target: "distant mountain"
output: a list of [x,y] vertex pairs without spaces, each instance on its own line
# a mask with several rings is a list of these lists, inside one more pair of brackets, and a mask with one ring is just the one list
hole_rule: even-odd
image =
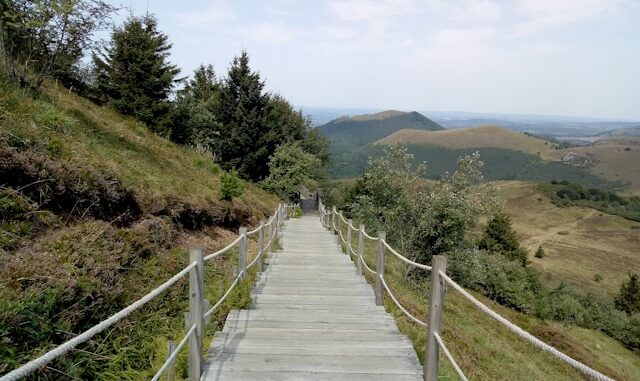
[[426,131],[434,131],[443,130],[444,128],[430,119],[417,112],[403,112],[392,110],[378,112],[380,113],[359,115],[350,117],[346,116],[340,117],[318,127],[319,130],[331,141],[334,152],[341,152],[357,146],[361,146],[375,142],[393,133],[404,129],[408,129]]

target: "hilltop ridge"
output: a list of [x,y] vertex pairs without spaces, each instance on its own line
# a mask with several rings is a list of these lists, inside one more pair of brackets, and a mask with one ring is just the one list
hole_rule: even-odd
[[442,126],[416,111],[404,112],[393,110],[388,110],[379,113],[340,117],[318,127],[318,128],[330,141],[335,151],[339,151],[349,149],[354,146],[369,144],[374,142],[402,129],[408,129],[426,131],[436,131],[445,129]]

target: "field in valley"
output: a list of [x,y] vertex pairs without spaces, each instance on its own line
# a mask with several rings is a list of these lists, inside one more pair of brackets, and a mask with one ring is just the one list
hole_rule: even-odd
[[[563,281],[580,289],[614,296],[619,290],[621,283],[630,271],[640,273],[640,223],[628,220],[621,217],[606,214],[590,208],[580,207],[557,207],[540,191],[535,183],[510,181],[500,181],[494,183],[498,188],[498,195],[505,203],[505,209],[512,218],[514,227],[523,243],[529,250],[531,264],[543,275],[542,280],[555,287]],[[532,255],[540,244],[546,253],[543,259],[536,258]],[[595,280],[597,273],[603,278],[599,281]]]

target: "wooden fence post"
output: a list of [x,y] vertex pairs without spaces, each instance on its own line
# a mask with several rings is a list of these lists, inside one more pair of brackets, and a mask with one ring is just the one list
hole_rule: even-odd
[[246,227],[240,227],[239,234],[241,238],[239,242],[238,265],[238,272],[240,275],[240,279],[243,280],[246,278],[247,254],[247,231]]
[[443,306],[443,295],[444,291],[443,282],[439,272],[446,273],[446,258],[442,255],[432,256],[431,284],[430,287],[430,303],[427,320],[428,324],[427,329],[427,342],[425,352],[425,356],[423,374],[425,381],[438,381],[439,356],[439,346],[433,333],[440,334]]
[[353,219],[348,219],[347,226],[347,244],[346,253],[350,258],[351,254],[352,232],[351,230],[352,220]]
[[[166,370],[166,381],[173,381],[175,380],[176,370],[176,365],[175,358],[169,365]],[[176,342],[171,340],[167,342],[167,359],[171,356],[176,349]]]
[[358,249],[357,270],[357,274],[362,276],[363,272],[363,266],[362,262],[364,257],[364,224],[360,224],[359,230],[358,245]]
[[268,227],[268,235],[269,239],[268,250],[269,254],[272,254],[273,252],[273,227],[275,219],[275,217],[274,217]]
[[335,228],[334,230],[335,225],[336,215],[336,209],[334,205],[332,208],[331,222],[331,226],[330,228],[333,234],[334,233],[335,235]]
[[202,342],[204,322],[203,321],[203,281],[202,277],[204,264],[203,253],[202,249],[195,248],[190,250],[190,263],[196,262],[197,264],[189,273],[189,328],[195,325],[196,327],[194,334],[190,337],[189,344],[189,381],[200,381],[201,375],[202,349]]
[[260,258],[258,260],[257,258],[258,264],[258,271],[261,272],[263,271],[263,263],[265,247],[264,236],[264,228],[265,222],[264,220],[260,220],[259,235],[259,254]]
[[385,247],[383,243],[386,237],[385,232],[379,232],[378,235],[377,258],[377,262],[376,271],[377,271],[376,278],[376,287],[375,291],[376,305],[380,306],[384,304],[383,297],[384,293],[383,291],[382,278],[384,274],[384,263]]

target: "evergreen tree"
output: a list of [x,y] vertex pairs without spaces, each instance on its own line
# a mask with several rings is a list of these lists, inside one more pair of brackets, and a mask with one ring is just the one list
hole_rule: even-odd
[[263,136],[266,132],[266,121],[268,97],[263,93],[264,83],[260,78],[259,73],[252,71],[249,66],[249,56],[244,50],[239,57],[235,57],[221,88],[219,99],[215,106],[215,116],[223,127],[220,131],[220,142],[217,152],[223,164],[227,169],[236,168],[241,176],[256,181],[266,176],[265,166],[270,153],[264,146],[264,140]]
[[636,313],[640,312],[640,287],[638,274],[632,273],[634,274],[629,274],[629,279],[622,284],[619,295],[615,299],[615,304],[617,308],[630,314]]
[[216,108],[215,105],[218,100],[220,85],[216,78],[212,65],[202,65],[195,70],[192,78],[188,80],[184,88],[178,91],[176,103],[176,112],[170,138],[177,143],[204,147],[214,153],[219,151],[219,142],[220,126],[214,114]]
[[98,89],[119,112],[136,117],[160,134],[169,135],[172,115],[172,105],[169,98],[180,71],[178,67],[168,62],[169,52],[171,46],[166,35],[158,31],[157,21],[151,14],[141,17],[130,17],[123,26],[115,29],[112,34],[110,44],[102,54],[93,56],[97,72]]
[[499,253],[512,260],[517,260],[525,267],[527,263],[527,253],[525,249],[521,247],[516,235],[516,233],[512,226],[511,220],[509,216],[503,213],[498,213],[488,222],[483,236],[478,244],[479,248],[494,252]]

